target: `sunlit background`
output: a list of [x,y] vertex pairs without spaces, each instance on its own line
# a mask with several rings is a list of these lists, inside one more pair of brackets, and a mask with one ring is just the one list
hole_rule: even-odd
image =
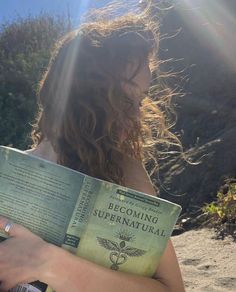
[[[204,156],[203,163],[193,168],[188,165],[183,166],[182,162],[174,160],[163,163],[158,177],[153,178],[159,189],[162,196],[193,209],[205,200],[209,200],[215,197],[217,189],[222,183],[223,177],[236,176],[236,119],[236,32],[236,0],[154,0],[156,7],[152,8],[151,16],[156,17],[160,20],[161,38],[159,56],[161,60],[172,60],[164,63],[161,69],[169,72],[176,73],[177,77],[170,81],[171,86],[181,93],[174,100],[176,106],[177,120],[173,131],[178,134],[183,144],[184,149],[188,149],[194,155],[193,160]],[[28,48],[24,51],[25,40],[24,35],[14,34],[14,27],[10,40],[14,44],[8,47],[0,37],[0,59],[4,66],[0,67],[0,108],[1,112],[0,121],[2,126],[0,136],[1,144],[7,144],[15,147],[24,148],[28,146],[25,136],[29,131],[29,122],[32,118],[32,105],[36,102],[30,86],[35,83],[34,79],[47,64],[47,59],[39,60],[39,55]],[[81,23],[81,16],[92,7],[102,7],[112,1],[46,0],[0,0],[0,26],[16,22],[18,18],[36,17],[45,11],[51,15],[64,15],[66,19],[70,19],[73,28]],[[127,0],[125,4],[138,4],[141,10],[149,0]],[[17,58],[8,60],[3,56],[9,56],[9,51]],[[66,85],[58,92],[66,92]],[[177,198],[172,195],[187,195]],[[69,71],[67,75],[69,83],[70,76]],[[70,57],[71,67],[74,63]],[[31,70],[29,74],[27,67]]]
[[[171,129],[180,139],[187,156],[192,162],[201,161],[198,165],[192,165],[173,155],[160,161],[160,170],[151,177],[161,197],[181,205],[183,210],[176,229],[176,234],[204,226],[205,221],[213,220],[220,239],[229,233],[236,236],[235,224],[236,220],[236,89],[236,0],[152,0],[157,5],[152,7],[151,16],[156,17],[160,22],[161,37],[158,57],[163,60],[160,71],[168,72],[171,77],[164,79],[168,86],[175,89],[173,98],[176,114],[176,125]],[[47,67],[51,48],[57,38],[80,24],[82,20],[81,16],[92,7],[103,7],[112,1],[105,0],[0,0],[0,144],[23,149],[29,148],[32,142],[29,136],[36,109],[36,84]],[[191,230],[189,238],[179,236],[179,245],[176,250],[180,251],[181,267],[187,280],[185,287],[195,291],[236,291],[235,272],[233,257],[235,253],[228,243],[220,242],[219,249],[213,249],[218,245],[211,239],[207,240],[205,233]],[[73,70],[73,56],[78,48],[68,57],[66,72],[67,77],[59,82],[58,92],[65,104],[70,80],[70,74]],[[120,0],[129,5],[138,4],[139,9],[143,9],[150,0]],[[208,206],[204,211],[203,206],[212,202]]]
[[7,0],[0,0],[0,22],[10,21],[14,20],[16,16],[26,17],[30,15],[37,15],[41,12],[47,12],[51,14],[61,14],[70,15],[73,25],[79,24],[81,14],[87,11],[89,7],[100,7],[104,5],[110,1],[106,0],[97,1],[85,0],[80,1],[76,0],[49,0],[51,1],[45,0],[20,0],[22,1],[14,0],[5,1]]
[[235,12],[232,8],[235,1],[229,0],[225,1],[205,0],[185,0],[183,1],[176,1],[179,6],[178,10],[184,22],[198,38],[199,42],[200,42],[205,46],[212,50],[212,53],[218,53],[221,57],[223,61],[227,62],[228,65],[236,70],[236,49],[235,51],[236,43],[236,19]]

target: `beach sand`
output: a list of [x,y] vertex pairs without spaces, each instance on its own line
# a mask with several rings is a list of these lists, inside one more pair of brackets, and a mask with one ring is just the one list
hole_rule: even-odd
[[197,292],[197,291],[206,292],[236,292],[236,242],[233,242],[233,237],[227,237],[223,240],[217,240],[212,238],[215,234],[212,229],[204,228],[204,229],[188,231],[180,235],[171,237],[173,243],[175,247],[176,253],[179,260],[180,266],[186,289],[186,292],[192,291]]

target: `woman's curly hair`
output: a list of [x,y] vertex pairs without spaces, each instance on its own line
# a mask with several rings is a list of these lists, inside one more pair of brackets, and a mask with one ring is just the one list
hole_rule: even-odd
[[[168,130],[171,126],[166,110],[170,105],[171,93],[168,88],[164,87],[161,81],[157,57],[159,34],[158,23],[143,14],[137,15],[130,13],[111,20],[103,18],[81,24],[78,28],[68,33],[57,42],[53,51],[48,68],[39,84],[38,92],[39,110],[36,123],[32,132],[33,141],[35,146],[45,139],[49,141],[57,155],[58,163],[93,176],[120,184],[124,183],[123,174],[120,161],[127,155],[146,164],[151,159],[155,159],[154,167],[158,167],[157,160],[162,150],[158,152],[157,149],[168,148],[171,143],[181,148],[181,144],[178,138]],[[149,61],[151,71],[153,75],[153,84],[150,88],[149,96],[145,97],[140,107],[141,115],[139,121],[132,113],[132,100],[124,90],[123,82],[134,85],[132,79],[146,61]],[[132,78],[127,79],[124,73],[128,64],[137,64],[138,60],[138,66]],[[127,130],[127,124],[132,131],[127,131],[127,137],[123,142],[120,138],[120,132]]]

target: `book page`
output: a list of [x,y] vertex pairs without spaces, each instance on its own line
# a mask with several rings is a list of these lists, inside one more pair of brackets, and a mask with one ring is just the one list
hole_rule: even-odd
[[64,239],[65,233],[76,203],[84,177],[84,175],[64,167],[59,167],[57,165],[22,152],[0,147],[0,215],[10,218],[15,222],[19,222],[47,241],[55,244],[61,246]]

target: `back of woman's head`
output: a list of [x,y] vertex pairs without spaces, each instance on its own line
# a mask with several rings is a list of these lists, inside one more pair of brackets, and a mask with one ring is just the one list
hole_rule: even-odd
[[[141,108],[141,116],[137,119],[133,109],[133,100],[123,86],[128,84],[132,87],[138,88],[138,84],[134,84],[133,79],[145,62],[150,62],[153,70],[157,70],[156,55],[158,35],[157,24],[140,15],[129,14],[112,20],[103,19],[85,23],[75,30],[70,32],[58,41],[53,52],[48,69],[41,80],[38,93],[40,109],[36,126],[32,134],[35,144],[39,144],[44,138],[50,141],[58,157],[58,163],[100,178],[119,183],[123,182],[123,174],[119,162],[124,153],[136,159],[142,159],[143,144],[148,133],[151,138],[147,123],[152,120],[153,127],[157,139],[157,132],[161,133],[165,130],[164,117],[159,109],[154,107],[153,103],[147,96]],[[133,69],[131,75],[126,73],[129,64]],[[121,139],[121,132],[126,130],[126,139]]]

